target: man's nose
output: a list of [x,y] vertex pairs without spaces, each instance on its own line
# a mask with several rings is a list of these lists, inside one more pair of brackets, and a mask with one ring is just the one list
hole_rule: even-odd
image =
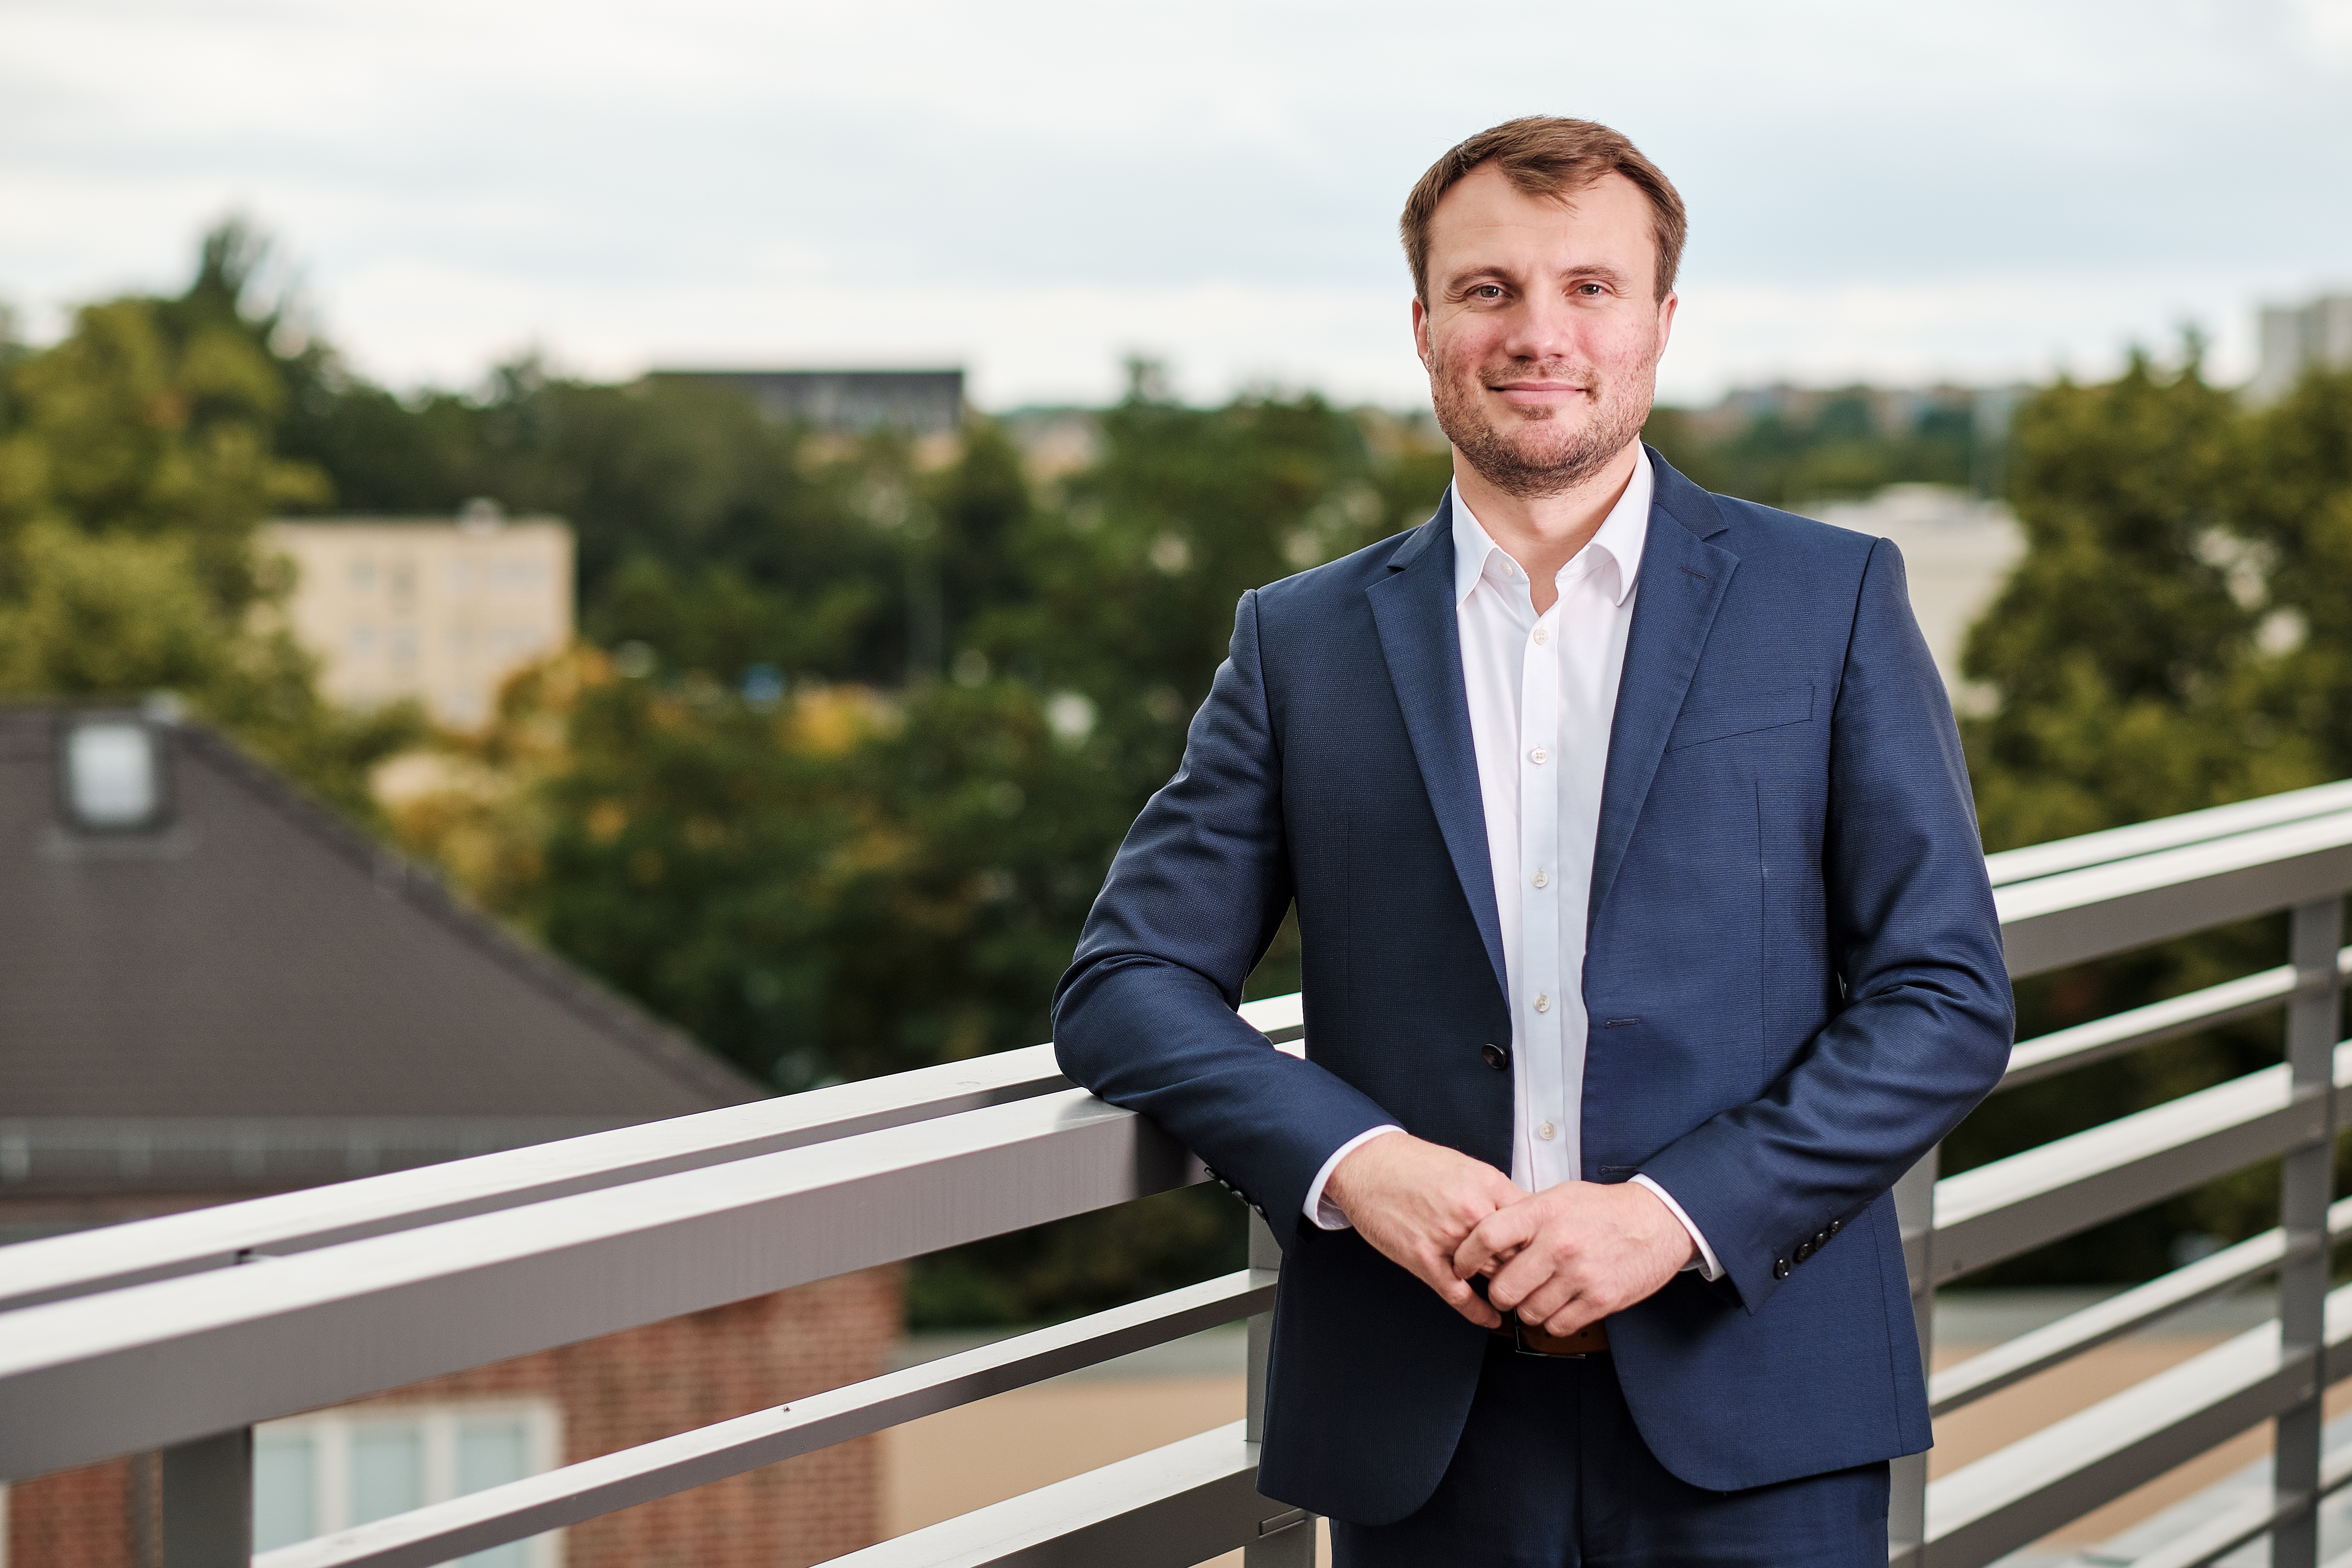
[[1576,337],[1574,314],[1564,300],[1538,295],[1522,300],[1511,314],[1503,349],[1515,359],[1531,360],[1539,363],[1574,357]]

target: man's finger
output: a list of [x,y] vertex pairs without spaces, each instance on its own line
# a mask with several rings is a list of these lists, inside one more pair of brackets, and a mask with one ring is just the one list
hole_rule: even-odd
[[1558,1314],[1580,1307],[1589,1310],[1591,1304],[1590,1283],[1564,1268],[1528,1289],[1517,1300],[1514,1310],[1523,1322],[1546,1324]]
[[1465,1237],[1454,1255],[1454,1269],[1457,1278],[1467,1279],[1507,1259],[1526,1245],[1537,1228],[1537,1221],[1526,1211],[1516,1205],[1493,1211]]
[[[1488,1298],[1498,1307],[1527,1313],[1525,1321],[1534,1322],[1556,1309],[1563,1292],[1572,1292],[1581,1285],[1584,1272],[1573,1253],[1563,1254],[1558,1247],[1530,1245],[1521,1248],[1491,1277]],[[1541,1307],[1543,1311],[1529,1310],[1531,1302]]]
[[1432,1282],[1441,1297],[1469,1321],[1489,1329],[1501,1325],[1502,1318],[1490,1304],[1465,1283],[1458,1279],[1444,1279],[1441,1268],[1439,1279]]
[[1577,1332],[1608,1315],[1605,1311],[1598,1310],[1593,1297],[1579,1294],[1554,1310],[1541,1324],[1545,1332],[1564,1337]]

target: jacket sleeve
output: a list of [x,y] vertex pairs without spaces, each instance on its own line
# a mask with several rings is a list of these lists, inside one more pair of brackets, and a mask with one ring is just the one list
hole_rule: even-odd
[[1307,1194],[1325,1159],[1357,1134],[1397,1119],[1326,1069],[1280,1051],[1236,1016],[1243,985],[1281,922],[1293,893],[1284,820],[1281,764],[1260,658],[1256,593],[1242,595],[1229,656],[1192,725],[1180,771],[1149,802],[1126,837],[1085,926],[1072,963],[1056,988],[1053,1019],[1057,1058],[1066,1075],[1107,1100],[1153,1118],[1270,1219],[1286,1240],[1299,1224]]
[[1911,612],[1899,552],[1880,540],[1865,563],[1832,721],[1823,868],[1831,952],[1845,992],[1843,1006],[1764,1096],[1715,1116],[1644,1162],[1643,1171],[1673,1194],[1712,1244],[1747,1310],[1759,1310],[1785,1278],[1887,1189],[1996,1085],[2006,1067],[2013,1027],[2013,1004],[1965,765],[1947,696]]

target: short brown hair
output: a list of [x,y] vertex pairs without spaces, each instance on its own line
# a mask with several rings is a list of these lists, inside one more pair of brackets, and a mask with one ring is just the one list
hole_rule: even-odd
[[1523,194],[1562,197],[1587,188],[1613,173],[1623,175],[1642,190],[1651,202],[1656,257],[1655,297],[1661,300],[1673,289],[1688,227],[1685,207],[1671,181],[1622,134],[1596,121],[1532,115],[1507,121],[1465,140],[1443,155],[1422,177],[1409,195],[1399,225],[1417,297],[1425,302],[1429,230],[1433,213],[1445,191],[1489,161]]

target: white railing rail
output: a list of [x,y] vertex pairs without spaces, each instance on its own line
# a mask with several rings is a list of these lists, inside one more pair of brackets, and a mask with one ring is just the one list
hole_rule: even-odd
[[[1199,1164],[1150,1123],[1069,1087],[1043,1047],[0,1250],[0,1478],[15,1479],[162,1447],[165,1532],[175,1568],[419,1568],[666,1495],[1240,1318],[1252,1325],[1248,1419],[841,1559],[862,1568],[1095,1563],[1181,1567],[1241,1546],[1254,1568],[1311,1563],[1311,1521],[1255,1491],[1265,1339],[1280,1257],[1255,1222],[1250,1268],[1220,1279],[251,1558],[247,1506],[252,1423],[1114,1205],[1202,1179]],[[2279,1319],[1932,1483],[1918,1460],[1899,1465],[1889,1561],[1919,1568],[1978,1568],[2264,1419],[2278,1424],[2278,1488],[2165,1551],[2161,1568],[2197,1568],[2265,1533],[2281,1568],[2315,1563],[2316,1502],[2352,1471],[2319,1464],[2318,1420],[2333,1346],[2352,1336],[2352,1300],[2327,1294],[2328,1238],[2352,1229],[2352,1199],[2330,1207],[2330,1157],[2341,1096],[2352,1089],[2352,1045],[2339,1049],[2344,892],[2352,888],[2352,781],[1989,858],[2012,975],[2038,973],[2252,916],[2292,911],[2289,963],[2018,1045],[2003,1089],[2275,1008],[2288,1015],[2284,1063],[1939,1181],[1932,1156],[1896,1190],[1925,1343],[1931,1340],[1933,1288],[2259,1162],[2283,1161],[2283,1226],[1935,1374],[1930,1401],[1939,1416],[2190,1305],[2267,1275],[2279,1278]],[[1250,1004],[1244,1016],[1284,1048],[1301,1048],[1297,997]]]

